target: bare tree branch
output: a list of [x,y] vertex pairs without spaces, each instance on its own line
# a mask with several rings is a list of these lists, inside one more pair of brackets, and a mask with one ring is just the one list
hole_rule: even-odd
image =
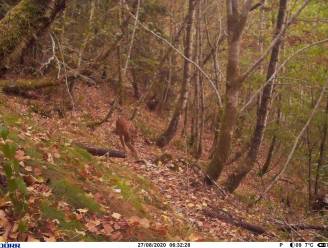
[[136,13],[135,18],[134,26],[131,38],[131,42],[130,44],[128,53],[126,61],[125,66],[123,69],[123,78],[125,78],[128,67],[129,62],[131,54],[133,47],[135,35],[139,18],[140,6],[140,1],[142,0],[138,0]]
[[312,111],[307,121],[298,135],[295,140],[292,148],[285,163],[283,167],[279,173],[272,181],[263,192],[255,201],[255,203],[256,203],[261,200],[264,196],[273,186],[285,172],[287,169],[290,162],[299,143],[299,142],[314,116],[318,109],[320,105],[322,99],[325,93],[328,86],[328,79],[320,94],[315,106]]
[[[195,66],[205,77],[209,82],[211,86],[214,90],[217,96],[219,102],[219,106],[223,108],[222,99],[218,90],[215,85],[215,84],[210,77],[197,63],[192,60],[188,58],[178,49],[169,41],[157,33],[150,29],[139,20],[138,21],[139,25],[144,29],[149,32],[162,41],[172,48],[175,51],[186,60]],[[126,7],[128,10],[130,15],[135,19],[136,19],[136,16],[132,13],[130,11],[127,5]]]
[[251,7],[250,11],[256,10],[258,8],[262,7],[264,5],[265,1],[266,0],[261,0],[261,1],[255,4]]
[[294,22],[297,17],[310,1],[311,0],[305,0],[301,7],[298,10],[289,20],[281,31],[271,43],[270,45],[261,56],[257,59],[253,65],[251,65],[249,69],[242,75],[241,76],[239,80],[242,82],[246,80],[258,67],[263,61],[265,59],[272,49],[276,44],[276,43],[280,41],[282,37],[285,33],[286,29]]
[[256,91],[245,105],[241,108],[240,112],[241,112],[245,111],[248,107],[254,100],[257,96],[257,95],[261,93],[263,89],[268,83],[272,81],[284,66],[293,58],[297,55],[306,50],[313,47],[314,46],[320,45],[328,42],[328,37],[327,39],[321,40],[313,43],[298,50],[287,58],[276,70],[274,74]]

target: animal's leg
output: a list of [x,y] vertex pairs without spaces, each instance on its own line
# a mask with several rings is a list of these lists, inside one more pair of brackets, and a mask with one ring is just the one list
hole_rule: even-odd
[[123,148],[126,153],[126,148],[123,135],[118,136],[120,137],[120,141]]
[[128,141],[127,143],[126,141],[126,144],[133,154],[133,155],[136,159],[140,159],[139,158],[138,154],[134,146],[131,142],[132,141]]

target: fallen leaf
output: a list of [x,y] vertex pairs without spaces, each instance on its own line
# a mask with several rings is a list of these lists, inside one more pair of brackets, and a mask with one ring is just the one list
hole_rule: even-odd
[[59,153],[55,152],[54,154],[54,158],[58,159],[62,157],[61,156]]
[[35,176],[41,176],[42,174],[42,170],[40,168],[36,167],[34,169],[33,167],[33,172]]
[[17,150],[15,156],[15,157],[18,161],[22,161],[30,159],[30,158],[29,156],[25,156],[25,152],[22,150]]
[[109,235],[114,231],[114,230],[111,225],[106,223],[107,224],[103,224],[104,234],[108,236]]
[[86,233],[84,231],[80,231],[76,229],[75,228],[75,232],[80,235],[82,236],[86,236]]
[[27,241],[28,242],[39,242],[41,241],[29,235]]
[[187,203],[188,208],[193,208],[195,205],[193,203],[189,203],[188,205]]
[[192,233],[188,238],[189,240],[193,242],[198,241],[202,239],[199,235]]
[[121,240],[123,237],[122,233],[117,231],[118,232],[116,232],[112,234],[111,233],[111,238],[114,240]]
[[87,213],[88,211],[88,209],[77,209],[78,212],[83,213]]
[[133,216],[128,219],[128,224],[131,225],[139,225],[140,223],[140,218],[137,216]]
[[121,193],[121,189],[117,188],[115,188],[112,190],[116,193]]
[[27,186],[30,186],[37,182],[37,179],[35,178],[31,175],[24,175],[23,178]]
[[54,163],[54,161],[53,157],[51,153],[47,153],[47,162],[52,163]]
[[150,227],[150,223],[148,219],[144,218],[140,220],[140,224],[143,228],[148,229]]
[[121,215],[118,213],[114,213],[113,212],[112,217],[117,220],[121,218]]
[[47,242],[56,242],[56,238],[54,236],[46,237],[45,235],[44,240]]
[[94,222],[90,222],[85,225],[88,231],[93,232],[91,233],[95,233],[98,232],[98,228],[95,226],[97,226]]

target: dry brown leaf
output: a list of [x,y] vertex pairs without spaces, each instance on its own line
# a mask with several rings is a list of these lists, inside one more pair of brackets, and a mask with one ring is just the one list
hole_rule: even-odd
[[93,233],[99,232],[98,231],[98,230],[95,224],[91,222],[90,222],[85,225],[88,231],[92,232]]
[[23,178],[27,186],[30,186],[36,183],[37,181],[38,180],[31,175],[24,175]]
[[193,233],[190,235],[189,235],[188,239],[193,242],[199,241],[202,240],[202,237],[197,234]]
[[9,222],[8,221],[5,211],[1,210],[0,211],[0,225],[4,226],[5,225]]
[[140,218],[137,216],[133,216],[128,219],[128,224],[131,225],[139,225],[140,223]]
[[108,236],[108,235],[112,234],[112,233],[114,230],[110,224],[106,223],[107,224],[103,224],[104,234]]
[[77,209],[78,212],[83,213],[87,213],[88,211],[88,209]]
[[167,234],[167,227],[162,225],[161,223],[154,223],[156,224],[152,226],[152,229],[159,233],[159,234],[164,236],[165,235]]
[[25,156],[25,152],[22,150],[17,150],[15,156],[15,157],[18,161],[22,161],[30,159],[30,158],[29,156]]
[[148,219],[144,218],[140,220],[140,224],[143,228],[148,229],[150,226],[150,221]]
[[41,241],[29,235],[27,241],[28,242],[39,242]]
[[195,205],[192,203],[190,203],[186,205],[188,206],[186,207],[190,208],[194,208]]
[[36,167],[34,167],[33,170],[34,175],[37,176],[41,176],[42,174],[42,170],[40,168]]
[[121,240],[123,237],[122,233],[117,231],[115,233],[111,234],[111,238],[114,240]]
[[56,242],[56,238],[53,236],[46,237],[45,235],[44,240],[47,242]]
[[111,215],[114,219],[118,220],[122,217],[121,216],[119,213],[114,213]]
[[54,161],[53,157],[51,153],[47,153],[47,162],[52,163],[54,163]]

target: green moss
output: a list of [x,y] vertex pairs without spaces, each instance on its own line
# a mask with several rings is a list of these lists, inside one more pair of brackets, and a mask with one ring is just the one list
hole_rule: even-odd
[[[41,3],[41,1],[35,0],[22,0],[19,4],[12,9],[0,23],[0,58],[4,57],[16,48],[17,44],[23,42],[21,37],[29,35],[31,38],[34,33],[37,26],[36,24],[39,19],[43,16],[44,8],[48,1],[45,1],[45,3]],[[7,35],[1,35],[5,33]]]
[[15,126],[21,123],[20,116],[16,114],[8,113],[6,113],[2,115],[3,122],[8,126]]
[[41,211],[44,217],[51,219],[56,219],[60,221],[60,222],[64,222],[65,215],[64,212],[61,211],[51,206],[49,201],[42,201],[40,205]]
[[86,208],[90,210],[90,212],[96,213],[100,213],[103,211],[102,210],[99,204],[88,196],[86,195],[84,191],[77,186],[70,183],[65,180],[60,180],[52,182],[53,192],[54,190],[55,195],[66,200],[67,201],[76,208]]
[[38,160],[43,158],[42,154],[39,151],[39,150],[32,146],[28,146],[30,147],[25,148],[25,153],[33,159],[34,159]]
[[59,227],[68,237],[72,235],[78,238],[78,235],[76,235],[76,230],[83,230],[83,226],[79,221],[75,220],[67,220],[66,221],[64,212],[52,206],[50,202],[46,200],[43,200],[40,205],[42,216],[47,219],[58,220],[59,222]]
[[13,141],[17,144],[22,145],[26,142],[25,141],[19,137],[18,136],[16,132],[12,131],[9,133],[9,134],[8,138]]
[[121,190],[123,198],[133,204],[133,205],[136,209],[141,211],[143,212],[144,210],[142,206],[141,201],[137,196],[134,191],[133,191],[129,185],[128,185],[123,181],[119,181],[117,185]]
[[137,210],[141,213],[145,213],[145,211],[142,205],[142,199],[139,198],[135,190],[128,183],[126,178],[125,177],[126,181],[125,181],[119,176],[106,173],[104,177],[104,180],[109,183],[112,187],[121,189],[121,194],[124,200],[125,200],[132,204],[135,209]]
[[75,146],[69,147],[63,146],[62,148],[62,152],[69,158],[74,160],[78,160],[82,162],[90,162],[94,159],[91,154],[86,151],[86,150]]

